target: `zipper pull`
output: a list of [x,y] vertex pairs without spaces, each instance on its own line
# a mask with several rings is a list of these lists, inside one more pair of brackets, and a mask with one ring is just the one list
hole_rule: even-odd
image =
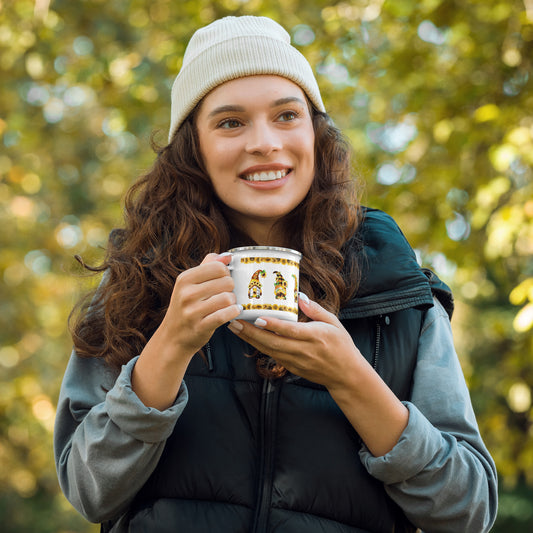
[[208,367],[208,371],[211,372],[215,369],[214,368],[212,356],[212,352],[210,342],[209,340],[206,345],[206,351]]

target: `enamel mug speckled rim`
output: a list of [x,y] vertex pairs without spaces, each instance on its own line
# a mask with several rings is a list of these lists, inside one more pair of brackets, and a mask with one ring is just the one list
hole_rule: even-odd
[[298,321],[298,313],[299,267],[302,254],[298,251],[287,248],[268,246],[248,246],[231,249],[232,258],[229,266],[235,285],[234,291],[237,298],[237,303],[243,307],[243,311],[237,318],[253,322],[261,316],[278,318],[291,321]]

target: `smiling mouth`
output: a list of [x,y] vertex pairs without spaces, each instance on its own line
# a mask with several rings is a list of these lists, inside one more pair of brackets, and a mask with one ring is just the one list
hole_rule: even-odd
[[292,169],[285,169],[283,170],[272,171],[262,172],[258,172],[241,176],[241,178],[247,181],[256,182],[262,182],[275,181],[281,179],[287,175]]

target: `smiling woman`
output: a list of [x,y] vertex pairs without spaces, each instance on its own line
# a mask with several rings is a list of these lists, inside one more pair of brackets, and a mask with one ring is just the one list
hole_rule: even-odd
[[[169,143],[158,150],[154,166],[127,192],[125,225],[111,234],[104,264],[90,269],[105,272],[100,287],[72,318],[74,349],[63,381],[55,427],[56,463],[61,487],[74,506],[88,519],[102,523],[103,532],[167,531],[253,533],[268,532],[357,533],[489,531],[497,510],[495,466],[481,439],[453,343],[449,321],[454,306],[450,291],[433,273],[419,269],[415,254],[392,219],[380,211],[359,207],[348,144],[326,113],[312,69],[281,26],[265,17],[225,17],[197,31],[190,41],[172,91]],[[263,315],[252,324],[237,318],[243,308],[237,304],[230,269],[231,249],[259,245],[292,249],[301,254],[298,302],[300,315],[298,323]],[[284,291],[288,283],[276,270],[278,286]],[[255,303],[260,304],[261,291],[250,291]]]

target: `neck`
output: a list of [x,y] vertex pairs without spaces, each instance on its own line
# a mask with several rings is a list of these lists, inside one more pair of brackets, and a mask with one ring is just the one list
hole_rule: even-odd
[[277,246],[284,247],[286,244],[283,234],[280,230],[279,225],[275,225],[277,221],[253,220],[247,219],[245,225],[237,217],[233,217],[232,223],[244,232],[259,246]]
[[279,231],[278,231],[273,227],[266,228],[264,227],[248,227],[246,232],[258,245],[263,246],[285,246],[285,241]]

